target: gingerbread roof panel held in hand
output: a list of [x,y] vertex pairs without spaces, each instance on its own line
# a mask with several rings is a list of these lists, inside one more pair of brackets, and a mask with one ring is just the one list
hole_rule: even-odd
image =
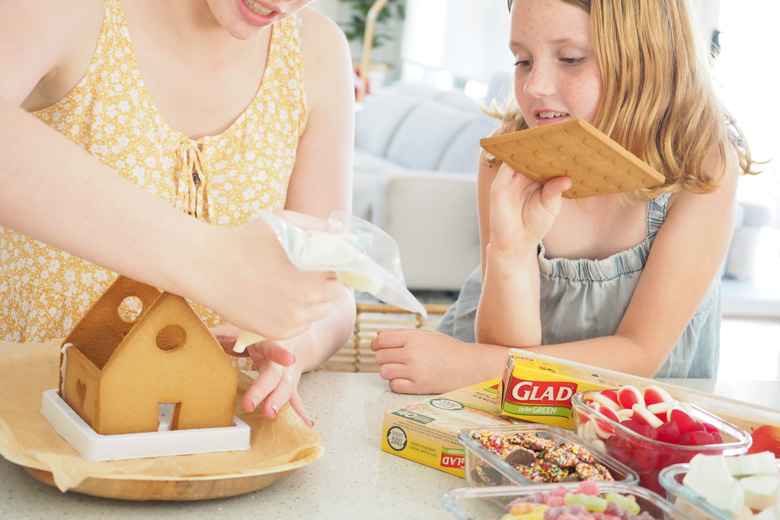
[[558,123],[485,138],[480,141],[482,148],[524,175],[541,184],[554,177],[567,176],[572,179],[572,187],[564,192],[562,196],[574,199],[616,193],[629,193],[645,188],[652,188],[662,185],[665,180],[664,176],[594,127],[582,119],[575,119]]

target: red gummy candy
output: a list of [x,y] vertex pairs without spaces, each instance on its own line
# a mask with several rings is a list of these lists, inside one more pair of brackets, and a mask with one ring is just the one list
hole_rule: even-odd
[[713,436],[709,433],[704,431],[693,431],[689,433],[690,437],[690,441],[692,445],[699,446],[707,445],[715,443]]
[[621,423],[621,425],[636,433],[641,434],[639,430],[642,429],[645,425],[633,419],[627,419]]
[[649,449],[637,450],[633,453],[633,458],[640,473],[645,473],[655,468],[660,456],[657,450]]
[[680,437],[679,445],[701,446],[716,443],[711,433],[700,431],[692,431],[690,432],[684,432]]
[[615,411],[607,406],[601,406],[598,410],[601,414],[614,422],[620,423],[620,419]]
[[626,463],[632,459],[632,443],[626,439],[615,436],[612,436],[604,441],[609,455],[624,463]]
[[719,433],[719,428],[714,425],[704,422],[706,423],[701,423],[706,431],[709,433]]
[[671,444],[678,444],[681,434],[679,426],[676,422],[672,421],[666,421],[662,426],[657,429],[658,439],[659,441]]
[[638,404],[645,405],[642,393],[635,387],[631,385],[624,385],[617,391],[618,402],[623,408],[632,409],[634,404]]
[[607,397],[616,403],[619,404],[618,396],[616,391],[612,389],[605,389],[600,392],[603,396]]
[[646,406],[650,406],[654,404],[665,402],[671,402],[675,400],[665,390],[661,388],[656,385],[650,385],[644,389],[643,395]]
[[670,421],[673,421],[677,423],[680,431],[684,433],[690,431],[695,423],[694,419],[683,410],[679,408],[676,408],[669,411],[668,417]]
[[694,422],[688,430],[690,432],[705,432],[707,431],[703,423],[698,422]]

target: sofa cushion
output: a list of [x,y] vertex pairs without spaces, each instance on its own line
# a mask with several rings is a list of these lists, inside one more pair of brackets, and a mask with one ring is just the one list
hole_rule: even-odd
[[367,152],[361,149],[356,148],[354,152],[354,165],[352,214],[367,220],[372,220],[372,207],[378,183],[382,181],[389,172],[406,171],[406,169],[391,161]]
[[476,173],[478,165],[478,160],[481,148],[479,143],[480,139],[488,136],[499,126],[497,121],[485,115],[484,117],[479,117],[469,122],[453,139],[445,151],[436,169],[440,171]]
[[431,99],[440,94],[440,90],[430,85],[407,82],[399,82],[379,90],[367,97],[356,113],[355,143],[357,149],[361,148],[376,155],[386,156],[388,145],[400,124],[413,108],[427,99]]
[[406,116],[397,129],[387,149],[386,158],[391,160],[409,169],[430,170],[436,170],[453,138],[475,118],[480,116],[445,105],[434,100],[428,100],[420,104]]
[[403,170],[407,170],[404,167],[390,160],[383,157],[372,154],[362,149],[356,148],[354,151],[354,170],[356,173],[371,172],[377,172]]
[[387,173],[380,184],[372,211],[373,222],[381,227],[397,242],[407,286],[413,290],[457,290],[468,275],[480,261],[480,248],[477,209],[477,175],[473,174],[421,171]]
[[366,101],[362,108],[357,111],[355,123],[355,142],[356,148],[365,150],[378,156],[385,156],[388,144],[400,123],[414,107],[420,103],[421,99],[378,90],[377,94],[372,94]]

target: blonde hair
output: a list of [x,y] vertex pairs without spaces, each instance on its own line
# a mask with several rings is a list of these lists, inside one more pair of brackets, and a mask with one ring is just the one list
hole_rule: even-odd
[[[589,13],[594,52],[602,76],[602,93],[594,125],[607,135],[664,175],[667,180],[662,187],[642,192],[648,198],[683,188],[702,193],[710,192],[719,185],[725,166],[726,147],[729,142],[737,150],[741,172],[754,174],[750,152],[743,135],[716,96],[710,75],[709,58],[686,8],[686,0],[622,0],[560,0],[581,8]],[[527,128],[515,100],[504,110],[491,110],[491,114],[502,120],[501,133]],[[708,155],[716,148],[720,155],[721,171],[714,175],[704,171],[703,164]],[[495,163],[495,158],[485,157],[491,163]],[[729,128],[734,129],[735,135],[729,135]]]

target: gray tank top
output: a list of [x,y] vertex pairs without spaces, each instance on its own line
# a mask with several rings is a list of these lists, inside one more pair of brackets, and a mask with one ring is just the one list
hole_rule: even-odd
[[[631,299],[648,257],[650,249],[657,233],[666,218],[669,193],[648,201],[646,240],[638,245],[601,260],[553,258],[546,258],[543,243],[539,249],[541,301],[542,344],[555,344],[613,335],[619,324]],[[659,378],[713,378],[717,376],[721,315],[720,277],[716,276],[702,302],[667,360],[655,376]],[[444,316],[436,330],[466,342],[475,343],[475,317],[481,291],[481,270],[478,266],[464,283],[458,299]]]

